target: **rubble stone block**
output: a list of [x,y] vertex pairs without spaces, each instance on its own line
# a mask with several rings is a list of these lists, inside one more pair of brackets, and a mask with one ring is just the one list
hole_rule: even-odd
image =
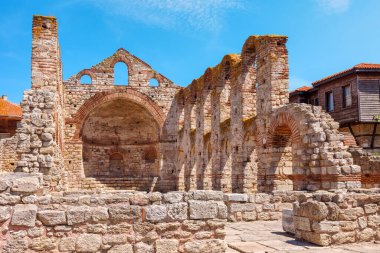
[[294,226],[296,230],[309,231],[311,231],[311,226],[310,219],[305,217],[295,216],[294,217]]
[[229,194],[224,194],[224,201],[233,202],[248,202],[248,195],[246,194],[242,194],[233,193]]
[[316,221],[318,221],[322,220],[326,218],[329,212],[327,206],[323,203],[315,201],[309,201],[307,202],[301,203],[299,208],[297,209],[296,214],[296,215],[306,217]]
[[218,214],[218,204],[214,202],[204,201],[191,200],[189,201],[190,215],[190,219],[208,219],[217,218]]
[[17,204],[14,209],[14,211],[11,222],[12,225],[21,226],[33,227],[35,226],[37,211],[37,206],[32,204]]
[[125,235],[121,234],[107,234],[103,236],[103,243],[106,244],[112,245],[125,244],[127,241],[127,237]]
[[129,245],[117,245],[112,247],[108,252],[109,253],[134,253],[133,250],[133,249],[132,245],[128,244]]
[[11,188],[12,191],[18,193],[33,193],[40,189],[41,187],[40,179],[36,177],[30,177],[23,177],[15,179]]
[[8,206],[0,206],[0,222],[3,222],[7,220],[11,217],[12,211],[12,207]]
[[114,221],[127,221],[132,220],[141,219],[142,212],[140,206],[126,206],[119,205],[115,206],[110,206],[108,210],[109,210],[110,219]]
[[87,214],[89,210],[90,209],[86,206],[72,206],[74,207],[69,207],[66,213],[67,213],[67,221],[68,225],[73,225],[83,223],[87,221],[86,213]]
[[96,234],[80,234],[77,239],[75,248],[77,252],[86,252],[84,253],[92,252],[96,252],[100,249],[102,241],[102,239],[100,235]]
[[347,232],[343,233],[339,233],[332,235],[332,242],[335,244],[341,244],[350,243],[354,243],[356,239],[355,232]]
[[183,201],[184,193],[182,192],[169,192],[163,195],[163,200],[168,203],[176,203],[181,202]]
[[154,253],[154,247],[151,245],[149,245],[143,242],[140,242],[134,245],[134,252],[137,253]]
[[175,203],[173,204],[169,204],[167,205],[168,211],[168,218],[173,221],[179,221],[184,220],[188,218],[188,204],[186,203]]
[[90,220],[94,222],[105,221],[109,219],[108,208],[106,207],[91,207],[90,209],[85,212],[86,220]]
[[318,233],[335,233],[340,231],[339,221],[321,221],[319,222],[313,222],[312,224],[312,230]]
[[53,238],[45,237],[42,237],[38,238],[34,238],[30,244],[29,246],[31,250],[47,252],[56,248],[57,243],[57,239]]
[[62,225],[66,224],[66,215],[65,211],[46,210],[42,211],[39,211],[37,215],[38,215],[38,218],[44,225],[49,226]]
[[237,212],[251,212],[256,210],[256,205],[253,203],[231,203],[230,206],[230,212],[234,213]]
[[160,239],[162,240],[157,240],[155,244],[156,246],[156,253],[178,253],[179,241],[175,239]]
[[372,214],[377,212],[378,208],[379,207],[375,204],[367,204],[365,205],[364,206],[364,210],[366,214]]
[[290,233],[295,234],[294,220],[293,217],[293,210],[291,209],[283,209],[282,212],[282,226],[283,230]]
[[331,245],[332,241],[331,236],[328,234],[323,234],[311,232],[303,231],[301,233],[301,238],[305,240],[321,246],[327,246]]
[[197,190],[193,192],[194,200],[209,200],[222,201],[224,196],[222,191],[204,190]]
[[342,209],[340,211],[339,219],[345,221],[353,221],[360,217],[364,215],[364,211],[362,207],[358,207],[354,208]]
[[367,241],[371,241],[375,238],[376,234],[376,233],[373,229],[369,228],[366,228],[360,231],[356,231],[356,235],[358,239],[358,241],[362,242]]
[[200,240],[187,242],[184,247],[185,253],[221,253],[226,251],[227,247],[226,243],[222,240],[214,239],[209,239],[207,240]]
[[75,251],[75,247],[76,239],[75,237],[63,237],[60,241],[58,245],[59,252],[60,251]]
[[166,205],[151,205],[147,207],[146,208],[146,218],[148,221],[155,222],[160,222],[164,221],[167,217],[168,214],[167,207]]

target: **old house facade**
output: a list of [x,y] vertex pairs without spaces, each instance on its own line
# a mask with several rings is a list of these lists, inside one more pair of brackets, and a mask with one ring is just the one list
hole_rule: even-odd
[[375,64],[361,63],[351,68],[326,77],[312,83],[314,87],[302,87],[290,93],[290,101],[294,103],[304,103],[322,106],[340,125],[339,129],[345,136],[345,144],[351,147],[350,151],[353,155],[355,163],[362,167],[362,183],[370,187],[380,187],[380,132],[376,116],[380,114],[380,64]]
[[312,83],[314,87],[303,87],[294,91],[290,95],[290,102],[301,103],[306,103],[314,105],[319,105],[331,115],[336,121],[340,123],[340,131],[350,133],[354,138],[357,145],[367,149],[376,149],[380,148],[380,133],[378,129],[378,125],[374,117],[380,114],[380,64],[375,64],[361,63],[351,68],[326,77]]

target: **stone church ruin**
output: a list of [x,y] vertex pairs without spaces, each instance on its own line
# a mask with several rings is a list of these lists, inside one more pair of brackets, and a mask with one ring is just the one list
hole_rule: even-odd
[[[206,69],[205,73],[186,87],[178,86],[137,57],[122,49],[90,68],[83,70],[66,80],[62,80],[62,66],[58,36],[58,24],[54,17],[34,16],[33,23],[31,89],[24,92],[22,103],[23,116],[13,142],[0,142],[0,150],[15,150],[14,161],[4,159],[6,152],[0,153],[0,171],[14,162],[13,171],[1,174],[0,185],[0,226],[10,228],[1,237],[0,248],[5,252],[37,251],[52,252],[204,252],[225,252],[223,221],[280,219],[282,209],[295,207],[293,212],[286,213],[286,226],[300,238],[322,245],[380,239],[380,191],[361,188],[361,168],[353,163],[353,158],[344,142],[344,135],[338,131],[339,125],[321,107],[302,104],[289,104],[287,37],[275,35],[251,36],[245,41],[240,54],[227,54],[217,66]],[[338,238],[346,232],[339,223],[349,218],[339,214],[340,207],[343,211],[358,212],[350,221],[362,218],[369,222],[366,228],[352,228],[353,238],[344,242]],[[126,64],[129,85],[114,85],[114,66],[119,63]],[[319,228],[325,223],[335,222],[334,229],[328,230]],[[365,229],[368,235],[364,240],[355,234]],[[82,76],[90,76],[91,84],[81,83]],[[150,85],[152,78],[158,82],[157,86]],[[339,212],[334,219],[328,212]],[[308,215],[315,210],[320,216]]]

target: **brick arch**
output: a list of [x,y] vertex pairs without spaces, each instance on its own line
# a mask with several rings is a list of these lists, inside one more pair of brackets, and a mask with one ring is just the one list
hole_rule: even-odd
[[[271,122],[269,126],[268,134],[268,138],[266,144],[271,147],[273,147],[279,144],[278,142],[279,140],[275,137],[287,135],[290,139],[291,143],[300,143],[301,141],[301,135],[300,131],[299,122],[291,113],[292,112],[285,111],[287,112],[278,112],[271,120]],[[289,129],[290,133],[287,132]]]
[[118,55],[114,56],[112,61],[111,61],[110,65],[109,65],[113,72],[114,72],[114,68],[117,63],[121,62],[126,64],[127,66],[128,71],[128,75],[130,76],[132,75],[134,70],[133,69],[133,63],[126,57],[121,55]]
[[[151,79],[153,79],[157,80],[158,84],[158,87],[162,87],[161,86],[164,81],[164,77],[160,74],[153,70],[149,73],[151,73],[149,77],[148,78],[149,83]],[[149,84],[150,86],[150,83]]]
[[79,109],[70,122],[74,122],[77,126],[74,136],[75,139],[79,139],[81,131],[86,120],[91,112],[99,106],[107,102],[117,99],[124,99],[129,100],[141,106],[147,110],[152,116],[158,124],[161,130],[162,129],[165,119],[164,115],[160,107],[151,99],[147,96],[135,90],[131,89],[127,89],[123,93],[113,92],[105,92],[99,93],[94,96],[85,102]]
[[79,83],[80,81],[80,79],[85,75],[86,75],[90,76],[92,84],[96,83],[95,76],[95,75],[91,69],[85,69],[81,71],[76,75],[76,79],[77,79]]

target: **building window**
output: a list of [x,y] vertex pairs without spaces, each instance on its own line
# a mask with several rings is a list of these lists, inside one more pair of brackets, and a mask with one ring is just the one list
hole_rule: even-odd
[[334,105],[333,92],[331,91],[325,93],[326,101],[326,111],[329,112],[334,111]]
[[319,99],[317,98],[315,98],[314,103],[315,106],[319,106]]
[[342,87],[342,93],[343,97],[342,100],[343,104],[343,108],[350,107],[352,104],[351,90],[351,86],[349,85]]

